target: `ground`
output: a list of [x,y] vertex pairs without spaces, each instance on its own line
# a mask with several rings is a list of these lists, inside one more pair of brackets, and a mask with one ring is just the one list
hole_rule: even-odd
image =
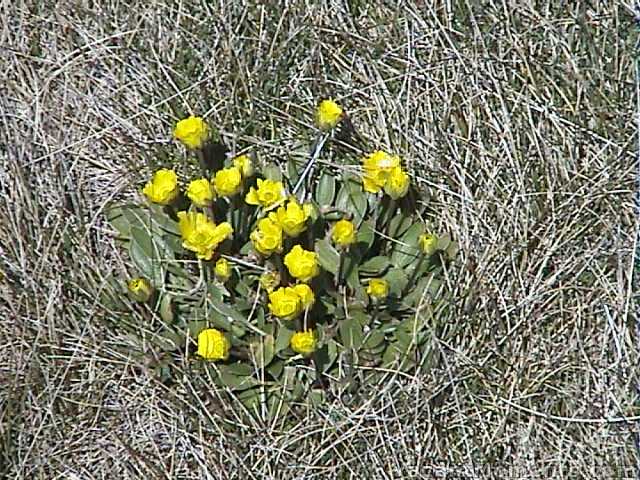
[[[634,205],[636,68],[636,29],[633,10],[622,2],[475,2],[330,0],[326,2],[124,2],[112,0],[101,2],[3,2],[0,35],[0,219],[0,382],[0,472],[8,478],[446,478],[630,478],[639,464],[638,345],[632,276],[638,219]],[[183,156],[170,138],[174,123],[190,112],[207,117],[233,151],[252,150],[264,158],[285,160],[306,147],[316,103],[327,96],[341,102],[366,144],[398,152],[430,206],[431,222],[460,242],[460,253],[448,272],[447,283],[454,300],[441,322],[449,326],[447,339],[438,339],[436,364],[409,374],[393,372],[352,400],[339,395],[291,420],[242,414],[237,403],[216,401],[220,392],[202,390],[186,374],[169,387],[157,381],[130,351],[131,339],[116,326],[118,314],[102,301],[104,292],[133,273],[129,258],[117,243],[103,212],[113,202],[136,201],[142,182],[159,165]]]

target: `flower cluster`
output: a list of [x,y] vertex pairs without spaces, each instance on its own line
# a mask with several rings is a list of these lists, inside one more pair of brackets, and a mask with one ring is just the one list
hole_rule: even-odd
[[401,167],[400,157],[379,150],[370,154],[362,159],[363,168],[364,172],[363,177],[363,186],[366,192],[377,193],[382,190],[393,199],[397,199],[403,197],[407,194],[410,182],[408,174]]
[[[455,245],[447,235],[437,235],[434,227],[423,223],[402,198],[408,194],[411,180],[398,155],[376,149],[360,159],[334,149],[330,163],[321,149],[338,136],[343,139],[354,131],[349,115],[334,100],[323,100],[315,111],[316,138],[307,169],[292,160],[285,170],[275,163],[263,165],[257,153],[213,158],[215,134],[203,118],[192,116],[178,122],[172,136],[186,147],[183,154],[198,157],[198,162],[156,170],[142,189],[147,205],[139,210],[114,223],[129,244],[131,257],[140,272],[126,284],[129,297],[157,313],[160,345],[173,352],[183,351],[219,385],[238,390],[249,398],[269,381],[282,382],[286,371],[297,362],[316,363],[310,368],[285,381],[300,382],[305,375],[340,375],[338,358],[344,351],[351,352],[339,361],[364,361],[368,365],[399,369],[418,355],[409,354],[431,335],[433,310],[423,320],[424,303],[435,299],[442,284],[438,277],[455,253]],[[335,163],[361,164],[361,176],[353,173],[355,169]],[[290,391],[306,391],[295,383]],[[198,164],[202,171],[191,175]],[[190,354],[196,344],[197,356]]]

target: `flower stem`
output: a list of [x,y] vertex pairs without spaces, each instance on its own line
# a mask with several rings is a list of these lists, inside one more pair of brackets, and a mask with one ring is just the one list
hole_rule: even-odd
[[[312,149],[311,154],[296,184],[293,189],[292,193],[294,196],[303,185],[307,177],[311,172],[317,160],[328,137],[328,133],[321,133],[317,136]],[[303,188],[301,195],[297,198],[303,203],[306,192]]]

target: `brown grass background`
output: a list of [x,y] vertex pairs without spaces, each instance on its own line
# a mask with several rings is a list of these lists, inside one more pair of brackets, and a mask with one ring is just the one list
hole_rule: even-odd
[[[635,478],[640,457],[636,321],[632,278],[637,220],[633,199],[635,171],[636,33],[631,6],[621,2],[451,2],[431,1],[143,2],[100,1],[0,2],[0,293],[0,475],[15,479],[252,478],[497,478]],[[432,222],[460,242],[461,253],[447,275],[455,301],[442,321],[458,331],[452,338],[435,342],[439,360],[431,369],[408,375],[390,372],[380,384],[370,385],[358,401],[336,399],[298,415],[293,422],[239,414],[239,403],[215,407],[219,393],[185,375],[168,388],[154,380],[131,350],[132,340],[115,326],[119,313],[101,299],[134,272],[127,255],[116,244],[103,212],[110,203],[136,199],[141,182],[159,165],[184,158],[169,138],[175,121],[190,112],[206,116],[234,151],[253,150],[265,159],[281,160],[306,154],[315,102],[330,95],[344,105],[367,144],[400,153],[432,207]]]

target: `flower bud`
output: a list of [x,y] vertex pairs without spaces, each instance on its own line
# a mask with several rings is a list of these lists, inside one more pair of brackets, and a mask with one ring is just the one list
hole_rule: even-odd
[[373,300],[378,301],[385,299],[388,295],[389,291],[389,285],[387,281],[383,279],[376,278],[370,280],[366,292]]
[[290,343],[291,349],[297,353],[307,356],[311,355],[316,349],[316,340],[314,331],[310,329],[306,331],[300,332],[296,332],[291,338]]
[[178,122],[174,130],[174,137],[184,144],[189,149],[200,149],[208,139],[209,134],[209,130],[207,125],[202,118],[193,116],[191,116]]
[[343,110],[338,104],[331,100],[323,100],[319,105],[315,116],[317,127],[324,131],[332,129],[339,123],[343,116]]
[[225,360],[229,357],[230,342],[222,332],[212,328],[201,331],[198,336],[198,347],[197,354],[205,359],[214,361],[219,360]]
[[319,274],[319,266],[316,253],[314,252],[305,250],[300,245],[296,245],[284,256],[284,263],[287,267],[290,274],[295,278],[302,282],[307,283],[313,278]]
[[210,181],[204,178],[191,181],[187,187],[186,194],[193,204],[199,207],[205,207],[211,204],[214,197],[214,192],[212,187]]
[[418,241],[421,251],[428,256],[433,255],[437,250],[438,243],[438,239],[437,235],[425,233],[420,236]]
[[332,235],[332,240],[336,246],[342,247],[346,247],[356,242],[356,230],[355,226],[352,221],[347,220],[344,219],[337,221],[333,228]]
[[153,289],[148,280],[144,278],[139,277],[130,280],[127,285],[130,298],[135,301],[140,302],[147,302],[153,293]]
[[254,169],[253,168],[253,163],[248,155],[241,155],[233,159],[233,166],[240,170],[242,177],[245,178],[250,177],[253,173]]
[[220,282],[224,283],[230,278],[231,274],[231,264],[225,258],[221,258],[217,260],[214,269],[214,273],[216,277]]

